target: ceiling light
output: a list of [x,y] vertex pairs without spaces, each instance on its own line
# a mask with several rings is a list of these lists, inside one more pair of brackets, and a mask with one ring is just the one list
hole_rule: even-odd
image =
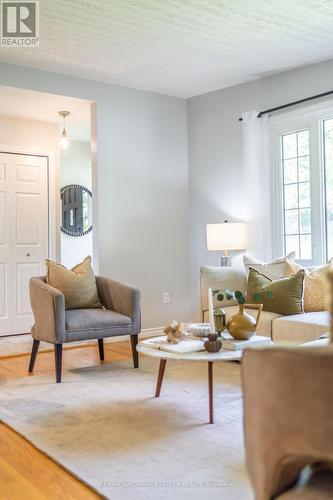
[[68,133],[67,133],[65,125],[65,121],[66,117],[70,115],[70,112],[68,111],[59,111],[59,115],[63,118],[63,129],[60,140],[60,147],[63,152],[65,152],[68,150],[70,142]]

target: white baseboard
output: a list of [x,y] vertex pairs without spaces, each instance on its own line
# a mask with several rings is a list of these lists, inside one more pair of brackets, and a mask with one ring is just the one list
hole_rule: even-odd
[[[142,329],[139,335],[139,341],[141,339],[153,337],[161,335],[163,331],[163,327],[158,327],[154,328]],[[113,337],[109,337],[104,339],[104,342],[107,343],[127,341],[130,339],[130,335],[123,335],[125,336]]]

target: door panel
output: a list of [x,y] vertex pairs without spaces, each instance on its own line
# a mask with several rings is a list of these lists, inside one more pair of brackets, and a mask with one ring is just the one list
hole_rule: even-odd
[[26,292],[29,286],[29,281],[32,276],[40,276],[40,266],[39,262],[17,262],[15,271],[17,288],[17,298],[15,306],[16,306],[16,315],[21,318],[31,314],[31,312],[29,296]]
[[[46,157],[0,153],[0,290],[4,291],[6,298],[0,304],[0,335],[29,332],[33,322],[33,317],[31,312],[28,286],[30,278],[44,273],[44,262],[48,255],[48,165]],[[1,316],[1,310],[6,306],[8,312],[6,322]],[[1,272],[1,263],[6,270]]]
[[0,321],[4,321],[9,320],[8,301],[8,295],[9,297],[8,290],[8,267],[6,263],[0,263]]
[[32,164],[19,164],[19,162],[16,166],[15,173],[15,179],[17,184],[22,182],[25,183],[38,184],[40,181],[40,167]]
[[40,216],[39,212],[40,202],[40,195],[37,193],[34,194],[30,193],[15,193],[15,210],[14,217],[16,217],[16,246],[37,246],[41,244],[40,231]]
[[0,246],[4,246],[6,244],[7,224],[7,216],[6,212],[7,198],[7,193],[4,191],[0,191],[0,222],[1,220],[0,229]]

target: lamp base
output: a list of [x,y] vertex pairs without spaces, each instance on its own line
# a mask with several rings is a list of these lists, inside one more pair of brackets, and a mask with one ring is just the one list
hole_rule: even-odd
[[228,256],[222,256],[221,259],[221,267],[231,267],[231,260],[230,256],[226,255]]

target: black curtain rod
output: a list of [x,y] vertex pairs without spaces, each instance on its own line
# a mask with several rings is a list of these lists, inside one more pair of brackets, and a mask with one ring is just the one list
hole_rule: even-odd
[[[276,111],[283,109],[300,104],[306,102],[316,99],[328,96],[333,94],[333,90],[326,92],[296,101],[286,104],[269,109],[262,111],[258,112],[257,118],[261,118],[263,115]],[[241,116],[238,120],[241,121],[243,120]]]

